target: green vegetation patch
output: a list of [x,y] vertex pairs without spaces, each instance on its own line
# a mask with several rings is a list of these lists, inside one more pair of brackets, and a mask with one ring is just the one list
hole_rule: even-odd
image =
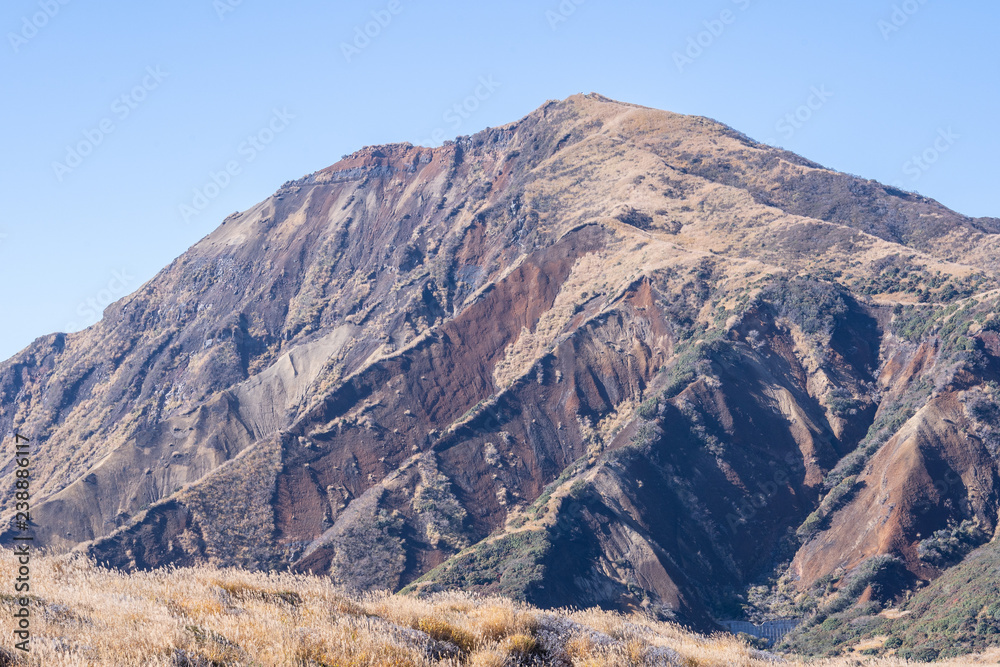
[[773,306],[779,318],[785,319],[798,326],[805,334],[832,335],[838,318],[848,311],[847,303],[837,286],[829,283],[803,278],[780,278],[764,288],[759,296],[759,300]]
[[[859,643],[877,637],[887,637],[882,645],[871,650],[871,655],[893,655],[919,662],[950,658],[983,651],[1000,645],[1000,543],[993,542],[978,549],[926,587],[916,592],[899,613],[883,615],[884,606],[888,604],[897,569],[891,561],[870,561],[830,601],[826,602],[808,622],[786,638],[785,648],[808,656],[837,655],[848,651]],[[869,601],[861,602],[854,601],[869,585],[889,587],[882,591],[875,590]],[[956,530],[968,532],[968,526]]]
[[546,532],[538,530],[523,530],[480,543],[453,558],[425,575],[402,591],[406,593],[424,590],[460,589],[488,594],[499,594],[516,600],[525,600],[538,583],[542,582],[545,570],[544,561],[551,546]]
[[809,595],[814,598],[824,598],[809,617],[792,633],[786,637],[783,647],[802,655],[811,656],[834,656],[865,638],[886,633],[886,627],[892,621],[879,615],[884,610],[884,606],[904,589],[907,579],[905,567],[901,560],[893,556],[881,555],[866,560],[849,574],[841,575],[838,582],[833,576],[818,580]]

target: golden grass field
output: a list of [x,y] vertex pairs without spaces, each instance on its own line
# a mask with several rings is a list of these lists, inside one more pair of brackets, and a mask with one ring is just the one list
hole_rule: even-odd
[[[127,574],[100,568],[81,558],[42,557],[32,560],[31,652],[26,664],[53,667],[61,665],[153,666],[168,665],[364,666],[473,665],[479,667],[540,664],[607,666],[650,665],[697,666],[803,664],[749,648],[730,635],[698,636],[672,624],[597,610],[544,611],[507,600],[450,593],[427,599],[382,594],[348,595],[322,577],[199,567]],[[13,655],[12,596],[5,594],[2,645]],[[907,664],[892,660],[865,661],[845,658],[811,663],[826,666]],[[0,579],[13,582],[16,562],[8,551],[0,559]],[[940,664],[997,664],[1000,654]],[[9,664],[9,657],[0,657],[0,664]]]

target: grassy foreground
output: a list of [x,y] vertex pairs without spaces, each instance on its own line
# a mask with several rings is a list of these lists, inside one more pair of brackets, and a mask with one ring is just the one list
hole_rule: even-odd
[[[12,662],[14,641],[11,617],[15,602],[10,593],[1,594],[3,621],[1,664],[57,665],[160,666],[265,665],[269,666],[466,665],[497,667],[508,665],[672,665],[697,666],[802,664],[750,648],[731,636],[702,637],[674,625],[602,611],[543,611],[507,600],[450,593],[427,599],[379,594],[355,596],[342,593],[325,578],[202,567],[129,574],[105,570],[85,560],[52,557],[32,559],[31,652],[28,662]],[[17,562],[7,551],[0,558],[0,578],[12,592]],[[817,665],[895,665],[907,663],[890,659],[864,662],[849,658],[811,663]],[[996,655],[941,664],[997,664]]]

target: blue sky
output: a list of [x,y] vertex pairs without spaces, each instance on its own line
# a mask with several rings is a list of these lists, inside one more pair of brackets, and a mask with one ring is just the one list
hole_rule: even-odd
[[732,0],[654,2],[594,0],[515,0],[481,3],[394,0],[352,1],[172,0],[168,2],[53,0],[7,0],[0,11],[1,128],[0,296],[5,325],[0,330],[0,358],[7,358],[39,335],[91,325],[105,304],[134,290],[230,214],[265,198],[285,181],[327,166],[362,145],[451,137],[516,120],[548,100],[591,90],[616,99],[718,119],[760,140],[772,140],[823,165],[922,192],[965,214],[1000,216],[995,160],[1000,151],[997,126],[1000,5],[982,0],[946,3],[941,0],[842,0],[835,2]]

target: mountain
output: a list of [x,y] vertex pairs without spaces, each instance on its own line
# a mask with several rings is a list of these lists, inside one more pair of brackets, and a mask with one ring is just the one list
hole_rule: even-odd
[[[284,184],[272,197],[223,223],[132,295],[108,307],[101,322],[80,333],[46,335],[0,366],[0,428],[33,437],[36,539],[57,554],[76,550],[123,570],[204,563],[327,574],[347,588],[428,591],[452,588],[503,594],[539,605],[648,610],[704,629],[733,618],[811,617],[814,626],[856,604],[892,605],[996,539],[1000,515],[1000,284],[1000,220],[964,217],[925,197],[835,171],[753,140],[717,122],[621,103],[593,94],[547,103],[521,120],[430,149],[403,144],[364,148],[324,170]],[[12,507],[13,462],[1,469],[4,508]]]

